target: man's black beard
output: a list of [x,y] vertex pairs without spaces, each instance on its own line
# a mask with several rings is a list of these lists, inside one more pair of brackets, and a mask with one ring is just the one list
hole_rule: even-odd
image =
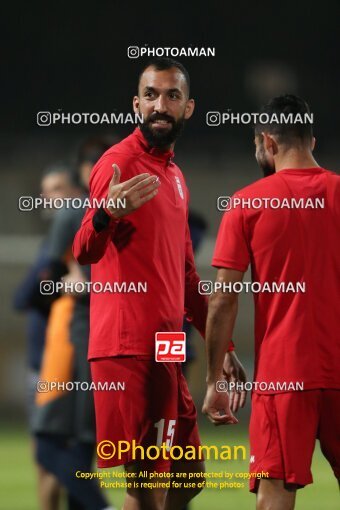
[[[171,117],[165,114],[157,114],[153,113],[143,122],[145,123],[139,125],[140,129],[149,145],[154,148],[163,149],[170,147],[176,140],[179,137],[183,130],[185,122],[184,118],[179,119],[177,122]],[[165,120],[171,123],[172,126],[170,130],[163,132],[163,130],[153,131],[151,127],[151,123],[157,120]]]
[[275,167],[271,167],[267,161],[265,155],[263,148],[261,146],[261,148],[257,157],[257,160],[258,164],[263,172],[265,178],[266,177],[275,174]]

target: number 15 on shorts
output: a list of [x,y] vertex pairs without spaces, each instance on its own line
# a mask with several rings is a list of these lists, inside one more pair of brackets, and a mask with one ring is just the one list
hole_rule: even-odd
[[157,332],[155,336],[155,358],[156,362],[185,362],[186,358],[186,336],[185,332]]
[[161,419],[153,425],[157,430],[157,446],[160,447],[164,442],[168,451],[171,448],[173,443],[175,432],[176,420],[169,420]]

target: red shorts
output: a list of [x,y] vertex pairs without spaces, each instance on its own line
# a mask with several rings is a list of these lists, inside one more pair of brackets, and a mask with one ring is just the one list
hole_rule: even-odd
[[[97,445],[101,444],[101,450],[97,449],[98,457],[98,467],[104,468],[141,461],[149,469],[160,472],[170,471],[172,461],[168,457],[168,453],[162,454],[158,459],[152,460],[146,458],[142,459],[139,451],[132,453],[132,448],[127,452],[119,451],[118,442],[123,440],[132,446],[134,440],[136,445],[143,446],[145,450],[150,446],[160,446],[165,442],[169,446],[177,445],[183,448],[190,444],[196,448],[200,446],[200,442],[196,418],[196,410],[179,363],[161,363],[138,356],[106,358],[91,361],[92,378],[97,388],[94,392],[97,438]],[[115,383],[116,390],[98,391],[99,383]],[[152,448],[151,457],[156,457],[156,450]],[[118,389],[118,381],[124,385],[124,389]],[[111,442],[116,446],[114,453]],[[125,443],[122,450],[129,448]],[[111,441],[105,447],[104,441]],[[180,450],[176,448],[176,457]]]
[[[295,484],[302,487],[313,482],[311,471],[311,463],[316,440],[318,437],[323,454],[329,462],[336,477],[340,479],[340,390],[309,390],[270,395],[252,394],[252,409],[250,423],[250,473],[269,472],[269,478],[284,480],[288,484]],[[250,490],[256,493],[258,486],[257,478],[250,478]]]

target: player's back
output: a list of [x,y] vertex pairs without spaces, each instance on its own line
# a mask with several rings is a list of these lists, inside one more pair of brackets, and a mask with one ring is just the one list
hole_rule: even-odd
[[340,354],[339,349],[340,331],[338,323],[340,312],[339,282],[340,278],[340,177],[329,171],[316,167],[307,169],[287,169],[259,181],[241,191],[238,195],[244,199],[262,199],[260,208],[250,206],[243,209],[244,226],[250,249],[253,281],[287,283],[304,285],[305,291],[291,292],[261,293],[255,295],[257,351],[258,363],[258,378],[275,377],[275,371],[268,370],[268,366],[281,366],[282,375],[295,377],[300,374],[307,387],[333,386],[336,372],[336,360]]
[[[292,258],[295,265],[300,267],[298,271],[294,271],[294,275],[300,278],[314,278],[315,272],[335,277],[335,272],[339,258],[340,194],[340,177],[332,172],[317,167],[309,169],[290,169],[281,171],[246,188],[240,194],[252,200],[250,208],[245,208],[245,212],[254,261],[254,269],[259,271],[262,278],[266,275],[267,269],[271,274],[275,269],[274,264],[280,261],[279,267],[287,263]],[[257,208],[251,206],[260,203],[255,201],[256,197],[261,199],[261,207]]]

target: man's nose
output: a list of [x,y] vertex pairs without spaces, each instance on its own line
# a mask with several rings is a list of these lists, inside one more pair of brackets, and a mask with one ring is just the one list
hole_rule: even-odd
[[167,106],[165,98],[161,95],[157,97],[157,99],[154,106],[154,110],[159,113],[166,113],[167,111]]

